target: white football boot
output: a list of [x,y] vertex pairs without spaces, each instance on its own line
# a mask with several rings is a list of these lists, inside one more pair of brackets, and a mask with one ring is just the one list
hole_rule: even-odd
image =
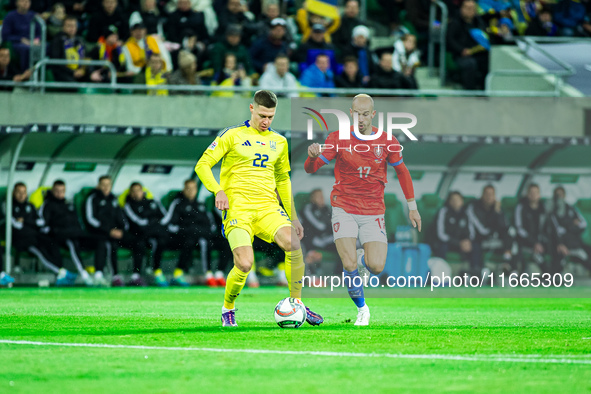
[[356,326],[368,326],[369,324],[370,317],[370,313],[369,309],[367,305],[364,306],[358,309],[358,313],[356,322],[353,324]]

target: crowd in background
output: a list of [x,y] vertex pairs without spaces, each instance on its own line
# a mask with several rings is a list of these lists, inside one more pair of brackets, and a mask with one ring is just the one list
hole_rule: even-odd
[[[529,272],[529,264],[536,264],[539,270],[553,274],[560,273],[565,269],[567,260],[581,265],[591,273],[591,246],[583,241],[582,235],[588,225],[585,219],[573,206],[565,202],[566,193],[564,188],[560,186],[555,188],[552,199],[544,204],[540,197],[540,187],[536,184],[530,184],[524,197],[520,199],[514,210],[512,222],[508,219],[501,209],[501,204],[496,197],[495,188],[491,185],[484,187],[481,197],[465,204],[462,194],[456,191],[450,193],[446,201],[436,214],[433,223],[424,223],[426,234],[425,241],[431,245],[432,256],[446,259],[450,252],[458,253],[461,259],[468,263],[469,273],[480,277],[484,270],[489,270],[485,265],[485,254],[490,253],[497,255],[498,268],[508,272]],[[335,250],[332,239],[331,210],[326,204],[321,189],[311,192],[310,202],[304,206],[300,215],[307,234],[303,241],[307,262],[311,264],[320,263],[327,254],[332,257]]]
[[[437,29],[439,25],[429,27],[429,10],[432,0],[377,0],[376,9],[366,20],[361,20],[358,0],[344,0],[341,14],[331,5],[318,0],[311,0],[298,4],[291,0],[11,0],[5,0],[0,57],[0,80],[24,81],[30,78],[30,48],[39,45],[41,32],[38,25],[31,43],[30,38],[30,23],[35,14],[41,15],[47,26],[47,53],[50,58],[76,61],[80,59],[107,60],[113,64],[118,82],[158,85],[260,86],[265,89],[308,87],[319,88],[343,87],[354,88],[418,89],[415,69],[424,62],[430,29]],[[466,90],[483,88],[491,44],[513,44],[515,35],[549,36],[591,36],[591,0],[542,1],[538,0],[445,0],[450,14],[447,38],[448,51],[458,70],[456,79]],[[111,72],[108,67],[72,64],[50,67],[54,81],[77,82],[109,82]],[[371,40],[376,33],[393,37],[393,44],[386,47],[371,47]],[[188,94],[195,91],[154,89],[146,91],[152,95]],[[220,96],[234,95],[233,91],[221,90],[213,94]]]

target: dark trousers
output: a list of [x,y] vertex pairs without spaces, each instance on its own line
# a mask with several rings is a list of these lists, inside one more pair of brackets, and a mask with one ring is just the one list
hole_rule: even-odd
[[445,242],[437,240],[432,244],[432,250],[433,256],[438,257],[444,259],[446,258],[448,252],[455,252],[460,253],[461,257],[465,260],[469,260],[469,255],[461,251],[458,245],[449,242]]
[[[118,251],[120,247],[126,247],[135,250],[134,245],[134,238],[124,231],[122,239],[114,239],[107,235],[100,233],[91,233],[93,240],[95,255],[95,267],[96,271],[104,271],[107,264],[107,257],[110,258],[112,274],[115,275],[119,274],[118,267]],[[143,255],[139,256],[140,266],[143,259]],[[137,258],[134,253],[134,265]]]
[[141,232],[137,232],[133,234],[130,240],[131,248],[133,253],[134,273],[140,273],[143,265],[143,257],[149,244],[152,249],[152,261],[154,270],[160,269],[163,251],[169,242],[169,234],[163,226],[158,225],[154,225],[146,228]]
[[[587,259],[585,260],[578,256],[574,255],[570,256],[570,259],[575,262],[580,264],[584,267],[591,272],[591,246],[587,245],[582,242],[577,242],[567,246],[569,250],[582,249],[587,253]],[[558,252],[554,244],[551,248],[551,261],[546,271],[552,274],[561,273],[564,268],[563,264],[566,256]]]
[[460,73],[461,83],[466,90],[474,90],[483,89],[486,75],[488,72],[488,54],[478,54],[473,56],[459,57],[455,59]]

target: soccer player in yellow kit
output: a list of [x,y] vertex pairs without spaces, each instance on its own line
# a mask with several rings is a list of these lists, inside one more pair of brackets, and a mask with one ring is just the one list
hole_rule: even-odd
[[[261,90],[255,93],[253,102],[250,106],[251,120],[222,130],[205,151],[195,167],[195,171],[206,188],[215,195],[215,207],[223,211],[223,234],[228,240],[233,253],[234,265],[227,278],[222,315],[222,326],[237,326],[235,318],[235,301],[243,287],[254,262],[252,243],[255,235],[269,243],[275,242],[286,253],[285,268],[291,297],[301,299],[302,279],[305,269],[300,241],[303,236],[303,229],[296,215],[289,174],[290,170],[287,139],[269,128],[276,112],[277,96],[271,91]],[[308,324],[319,325],[324,321],[322,317],[306,308]],[[221,185],[215,180],[211,168],[222,158],[220,179]],[[277,199],[276,189],[285,208],[284,212]]]

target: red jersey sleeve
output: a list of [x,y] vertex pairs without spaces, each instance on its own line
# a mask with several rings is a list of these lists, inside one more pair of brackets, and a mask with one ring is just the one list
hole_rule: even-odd
[[329,134],[324,144],[320,146],[322,147],[320,156],[317,158],[307,158],[304,166],[307,173],[312,173],[316,172],[319,168],[333,160],[336,155],[337,149],[338,139],[336,136],[337,131]]
[[394,136],[393,139],[388,145],[387,148],[388,154],[387,159],[388,165],[395,167],[400,165],[403,163],[402,152],[402,147]]

